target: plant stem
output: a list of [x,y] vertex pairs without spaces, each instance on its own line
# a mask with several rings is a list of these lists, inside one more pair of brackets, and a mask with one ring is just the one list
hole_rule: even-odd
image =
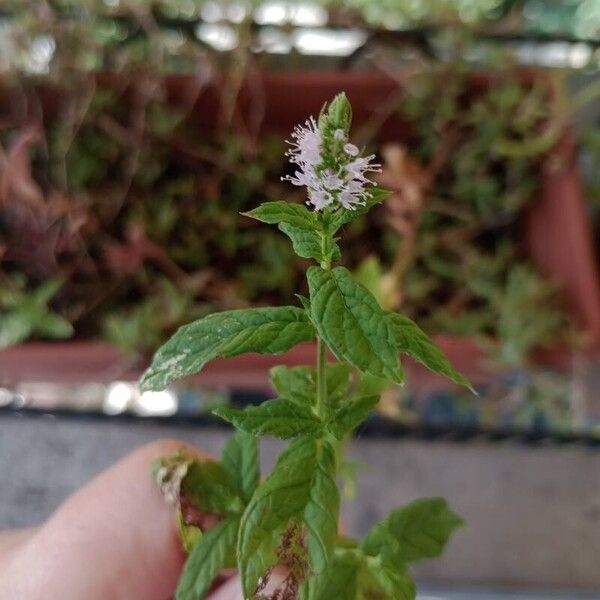
[[318,336],[317,341],[317,375],[316,373],[317,395],[316,409],[318,417],[323,417],[327,399],[327,393],[325,369],[325,354],[326,346],[322,339]]

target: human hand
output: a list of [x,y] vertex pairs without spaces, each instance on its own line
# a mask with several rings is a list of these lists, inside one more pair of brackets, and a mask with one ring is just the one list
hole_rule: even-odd
[[[0,532],[0,600],[40,600],[44,599],[81,600],[165,600],[172,597],[185,559],[179,538],[173,509],[165,503],[149,474],[150,465],[156,459],[181,449],[181,442],[162,440],[143,446],[102,473],[64,502],[46,523],[35,529]],[[210,600],[242,600],[238,577],[231,575],[210,596]],[[190,453],[206,457],[203,453],[188,447]]]

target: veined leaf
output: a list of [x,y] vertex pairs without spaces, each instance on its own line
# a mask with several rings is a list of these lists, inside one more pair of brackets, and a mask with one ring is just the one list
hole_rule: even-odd
[[235,435],[231,437],[224,447],[222,453],[222,465],[224,470],[246,504],[250,500],[259,482],[260,475],[260,471],[258,447],[258,442],[255,437],[239,430]]
[[[302,366],[296,367],[278,366],[271,369],[271,381],[274,387],[281,396],[303,405],[314,406],[316,397],[316,371],[313,367]],[[335,408],[341,401],[347,397],[352,368],[348,365],[343,363],[327,363],[325,367],[325,373],[328,403],[331,410]]]
[[335,232],[342,226],[353,220],[357,217],[367,213],[375,206],[383,202],[391,193],[390,191],[376,187],[372,187],[369,191],[369,196],[364,206],[357,206],[354,210],[340,209],[333,215],[329,224],[330,231]]
[[350,553],[341,553],[335,555],[329,565],[322,573],[313,576],[306,580],[302,587],[301,596],[301,600],[332,600],[336,599],[353,600],[357,599],[357,590],[358,562],[354,555]]
[[276,224],[285,223],[303,229],[315,229],[319,226],[316,214],[305,206],[301,204],[296,204],[284,201],[273,201],[263,203],[254,209],[242,214],[268,224]]
[[317,458],[308,501],[303,514],[303,521],[307,529],[307,543],[309,554],[309,562],[313,572],[318,573],[325,569],[333,552],[337,538],[339,507],[340,503],[339,492],[335,481],[336,473],[336,458],[334,448],[327,442],[321,442],[317,449]]
[[[335,543],[335,533],[330,540],[332,530],[337,530],[339,498],[335,490],[331,489],[326,480],[330,472],[332,449],[323,449],[328,444],[308,438],[301,438],[294,441],[280,456],[276,466],[268,477],[256,490],[242,517],[238,542],[238,561],[245,597],[253,597],[259,580],[277,560],[276,552],[283,531],[292,519],[310,519],[306,525],[309,530],[309,551],[314,553],[315,559],[311,557],[311,564],[321,565],[323,560],[332,550]],[[316,526],[322,528],[318,536],[310,532]],[[327,498],[321,497],[324,493],[328,494]],[[320,503],[320,508],[314,505]]]
[[181,483],[180,496],[190,501],[198,510],[223,516],[242,513],[244,504],[237,491],[233,486],[229,477],[220,462],[195,460],[189,464],[186,474]]
[[228,407],[220,407],[214,410],[214,414],[232,423],[239,429],[255,435],[272,435],[283,439],[287,439],[301,435],[319,436],[323,429],[323,423],[310,408],[284,398],[279,398],[266,401],[257,406],[251,406],[241,410]]
[[275,467],[268,477],[256,490],[241,519],[238,541],[237,552],[243,592],[245,598],[252,598],[254,594],[259,580],[276,561],[276,551],[281,533],[291,519],[301,514],[309,497],[311,483],[316,461],[316,447],[314,441],[302,438],[295,441],[281,454]]
[[420,499],[412,503],[394,510],[381,522],[375,525],[368,533],[361,546],[366,553],[373,556],[380,554],[388,557],[395,562],[404,563],[439,556],[453,531],[464,523],[460,517],[450,510],[445,500],[441,498]]
[[361,397],[364,396],[372,396],[376,395],[380,397],[383,392],[391,387],[394,384],[388,380],[379,378],[368,374],[361,374],[356,387],[356,394]]
[[301,595],[301,600],[330,600],[334,598],[342,598],[346,600],[415,600],[415,586],[404,564],[393,566],[380,557],[367,556],[359,549],[350,548],[346,549],[338,547],[328,566],[322,573],[308,579],[303,585]]
[[404,378],[399,362],[391,323],[370,292],[354,281],[349,271],[341,266],[329,271],[317,267],[310,267],[307,274],[310,292],[312,320],[320,336],[339,359],[347,361],[360,371],[398,383],[402,383]]
[[389,564],[383,557],[375,557],[367,556],[362,558],[358,574],[358,599],[363,600],[371,599],[392,600],[414,600],[416,593],[415,585],[405,565],[401,564]]
[[141,380],[142,390],[161,390],[175,379],[199,372],[207,362],[217,357],[231,357],[250,352],[256,352],[264,354],[276,354],[286,351],[298,343],[314,339],[314,331],[304,310],[296,307],[285,306],[270,308],[242,309],[213,314],[180,328],[167,343],[162,346],[155,355],[150,367],[144,374]]
[[313,229],[304,229],[285,223],[279,224],[279,229],[289,237],[292,242],[293,248],[297,255],[306,258],[311,258],[320,263],[324,261],[329,262],[339,260],[341,254],[337,241],[327,234]]
[[269,224],[277,224],[279,229],[289,237],[297,254],[302,257],[315,259],[319,262],[339,259],[340,255],[339,248],[334,240],[322,230],[321,224],[315,213],[302,205],[279,201],[264,203],[251,211],[243,214]]
[[342,401],[346,399],[348,395],[348,391],[352,369],[349,364],[339,363],[327,363],[325,373],[326,377],[327,397],[331,409],[335,409]]
[[470,381],[455,370],[445,355],[425,333],[412,320],[405,316],[397,313],[389,313],[388,317],[391,323],[398,351],[409,355],[432,371],[445,376],[457,384],[465,386],[473,391]]
[[316,392],[316,372],[314,368],[306,366],[289,367],[282,365],[271,368],[270,374],[272,385],[281,397],[284,397],[292,401],[305,406],[312,406],[315,404]]
[[348,402],[342,403],[328,424],[329,429],[337,439],[341,440],[348,433],[352,431],[365,420],[368,415],[376,406],[379,400],[379,396],[367,396]]
[[199,600],[203,598],[210,588],[215,578],[222,569],[235,567],[236,562],[235,557],[236,542],[239,525],[239,518],[232,517],[219,523],[204,533],[195,544],[185,564],[175,595],[176,600]]

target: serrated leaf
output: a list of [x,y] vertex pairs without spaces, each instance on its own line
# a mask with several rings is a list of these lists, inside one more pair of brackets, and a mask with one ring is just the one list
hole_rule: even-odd
[[256,491],[242,516],[237,547],[238,563],[245,598],[252,598],[254,594],[259,580],[276,561],[276,551],[281,533],[291,519],[301,514],[307,502],[316,461],[316,447],[314,441],[302,438],[293,442],[280,456],[274,469]]
[[269,224],[277,224],[279,229],[289,237],[292,242],[294,250],[299,256],[306,258],[312,258],[319,262],[337,260],[340,256],[340,252],[336,242],[323,232],[321,224],[316,214],[302,205],[279,201],[264,203],[251,211],[243,214]]
[[352,369],[349,365],[342,363],[328,363],[325,368],[327,395],[328,403],[332,409],[337,407],[342,401],[346,399],[348,395],[348,391]]
[[355,600],[357,596],[357,583],[358,567],[356,558],[352,555],[347,553],[335,556],[328,567],[322,573],[308,578],[302,587],[301,596],[301,600],[331,600],[336,599],[351,600]]
[[390,191],[376,187],[372,187],[369,191],[369,195],[364,206],[357,206],[355,210],[350,210],[342,208],[332,215],[329,225],[330,231],[334,233],[342,226],[353,220],[357,217],[365,214],[370,211],[373,207],[383,202],[391,193]]
[[280,365],[270,369],[271,383],[280,396],[287,398],[299,404],[307,406],[314,406],[316,395],[316,372],[314,368],[306,366],[291,367]]
[[363,557],[358,574],[358,599],[365,600],[373,600],[377,599],[386,600],[414,600],[416,593],[415,585],[404,564],[390,564],[381,557]]
[[349,548],[345,549],[338,546],[334,556],[327,568],[321,574],[309,578],[302,587],[301,600],[330,600],[334,598],[342,598],[346,600],[414,600],[416,593],[414,583],[405,566],[401,564],[396,567],[388,563],[381,557],[372,557],[364,555],[360,549]]
[[305,229],[315,229],[319,226],[316,214],[305,206],[301,204],[296,204],[283,201],[272,201],[263,203],[254,209],[242,214],[268,224],[275,224],[286,223],[293,226]]
[[271,435],[283,439],[287,439],[301,435],[319,436],[323,430],[323,423],[313,412],[310,408],[284,398],[279,398],[266,401],[257,406],[250,406],[244,409],[238,409],[227,407],[220,407],[214,410],[214,414],[234,424],[236,428],[257,436],[264,435]]
[[439,556],[453,531],[464,523],[460,517],[450,510],[445,500],[441,498],[420,499],[412,503],[394,510],[381,522],[375,525],[368,533],[361,546],[366,553],[373,556],[380,554],[387,556],[395,562],[404,563]]
[[310,292],[312,320],[320,336],[339,359],[347,361],[360,371],[398,383],[402,383],[404,378],[395,347],[396,341],[393,334],[391,323],[386,314],[379,306],[371,293],[355,281],[347,269],[340,267],[327,271],[318,267],[310,267],[307,274]]
[[289,237],[292,242],[293,248],[297,255],[306,258],[311,258],[320,263],[324,262],[332,262],[340,259],[341,253],[337,242],[330,236],[320,231],[312,229],[305,229],[285,223],[279,224],[279,229]]
[[376,395],[380,396],[383,392],[391,387],[394,384],[388,380],[380,378],[367,374],[361,374],[356,389],[356,394],[359,396],[371,396]]
[[264,354],[279,354],[304,341],[308,341],[314,338],[314,330],[304,310],[296,307],[285,306],[269,308],[243,309],[213,314],[180,328],[156,353],[150,367],[143,375],[141,381],[142,390],[163,390],[172,380],[199,372],[207,362],[217,357],[231,357],[250,352],[256,352]]
[[336,473],[336,456],[333,448],[328,442],[321,442],[317,450],[316,468],[311,485],[309,498],[303,514],[303,521],[307,529],[307,535],[306,540],[309,553],[309,562],[313,572],[320,573],[325,569],[333,552],[337,538],[339,507],[340,503],[339,492],[335,481]]
[[221,462],[224,470],[246,504],[250,499],[256,488],[259,482],[260,474],[260,470],[258,444],[256,437],[243,431],[238,431],[230,439],[223,448]]
[[[296,367],[278,366],[271,369],[271,381],[275,389],[281,396],[303,405],[314,406],[316,398],[316,371],[313,367],[302,366]],[[341,363],[325,363],[325,373],[328,404],[330,409],[334,409],[340,402],[347,397],[352,369],[349,365]]]
[[203,598],[210,588],[215,578],[222,569],[235,567],[236,562],[235,557],[236,542],[239,525],[239,518],[229,518],[219,523],[204,533],[195,544],[185,564],[175,595],[176,600],[199,600]]
[[[320,443],[307,437],[293,441],[290,445],[280,456],[276,466],[271,473],[255,492],[242,517],[238,542],[238,563],[245,597],[253,597],[258,581],[277,560],[276,551],[283,531],[290,521],[304,516],[306,509],[312,523],[319,523],[324,530],[318,538],[313,535],[309,547],[314,551],[318,563],[332,549],[336,539],[329,540],[332,522],[337,529],[337,513],[326,516],[327,510],[335,499],[326,482],[324,473],[329,473],[329,453],[319,451]],[[329,496],[327,502],[320,510],[312,504],[319,501],[324,490]],[[324,466],[317,468],[322,460]],[[317,492],[311,492],[316,485]]]
[[398,351],[409,355],[432,371],[445,376],[457,384],[465,386],[473,391],[470,381],[455,370],[445,355],[425,333],[412,320],[405,316],[397,313],[389,313],[388,317],[391,323]]
[[242,513],[245,505],[220,462],[195,460],[189,464],[186,474],[181,483],[180,494],[183,502],[188,500],[196,509],[206,512],[223,516]]
[[295,295],[300,301],[304,309],[308,312],[310,312],[310,300],[306,297],[304,295],[296,293]]
[[365,420],[368,415],[376,406],[379,400],[379,396],[362,397],[350,402],[343,403],[335,413],[332,419],[328,424],[328,428],[335,437],[340,440],[347,434],[352,431]]

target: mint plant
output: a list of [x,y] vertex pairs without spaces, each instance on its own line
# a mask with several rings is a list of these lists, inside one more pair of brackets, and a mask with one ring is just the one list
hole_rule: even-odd
[[[213,314],[180,328],[156,354],[140,383],[143,390],[161,390],[178,378],[199,372],[207,362],[217,357],[231,357],[250,352],[276,354],[287,351],[298,343],[316,340],[316,366],[278,366],[271,370],[271,382],[279,397],[244,409],[222,407],[213,411],[239,430],[224,448],[221,462],[203,462],[181,453],[158,462],[156,476],[165,494],[179,503],[184,544],[190,553],[175,596],[179,600],[204,598],[221,568],[238,568],[245,599],[313,600],[414,599],[416,591],[407,567],[414,561],[439,556],[452,531],[463,523],[441,498],[424,499],[394,510],[360,541],[341,534],[338,529],[340,500],[337,477],[343,464],[344,441],[378,403],[378,395],[386,386],[405,382],[399,354],[406,354],[457,383],[470,387],[468,380],[454,370],[444,355],[415,323],[404,316],[381,309],[374,296],[343,267],[333,265],[341,258],[338,230],[385,199],[387,193],[375,187],[366,174],[380,169],[372,156],[364,156],[349,140],[352,107],[343,93],[322,110],[317,122],[312,118],[294,130],[288,157],[297,170],[285,179],[308,190],[306,206],[278,201],[264,203],[246,215],[277,227],[289,237],[297,255],[317,262],[307,270],[309,297],[298,296],[301,305],[235,310]],[[266,434],[291,441],[272,471],[260,481],[257,439]],[[218,515],[218,525],[204,530],[205,514]],[[328,362],[328,350],[338,361]]]

